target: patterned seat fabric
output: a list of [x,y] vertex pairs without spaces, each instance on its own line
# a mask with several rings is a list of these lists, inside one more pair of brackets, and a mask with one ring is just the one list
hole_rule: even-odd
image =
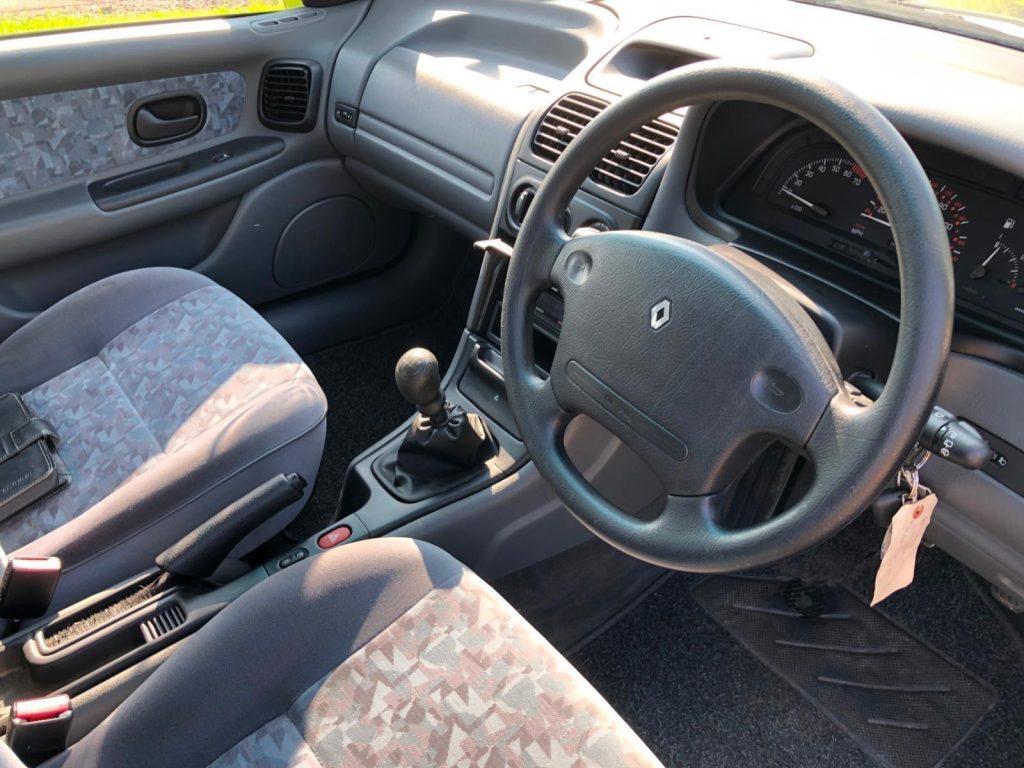
[[392,768],[419,766],[655,766],[660,763],[603,699],[522,617],[475,575],[466,570],[451,583],[436,588],[350,658],[303,693],[283,715],[267,723],[210,764],[210,768],[331,768],[345,766]]
[[[145,542],[136,542],[121,568],[108,562],[105,575],[67,598],[73,600],[152,564],[152,557],[235,498],[274,474],[269,464],[262,474],[219,495],[215,489],[295,439],[318,430],[327,405],[311,372],[280,335],[243,301],[202,276],[180,270],[154,269],[119,275],[87,288],[52,308],[9,340],[22,348],[34,333],[55,348],[47,360],[53,375],[23,391],[27,404],[55,425],[64,440],[59,450],[72,475],[72,483],[56,495],[0,523],[0,543],[6,549],[60,555],[71,570],[144,531],[156,528]],[[107,312],[110,293],[137,310],[102,328],[84,327],[85,344],[47,332],[57,314],[79,315],[87,326],[90,314]],[[312,485],[323,441],[313,434],[309,456],[277,470],[300,472]],[[67,346],[69,367],[54,373],[52,361]],[[182,513],[178,524],[163,520]],[[171,286],[154,292],[152,283]]]
[[118,768],[141,765],[151,768],[361,768],[550,766],[555,767],[652,768],[661,764],[609,705],[553,647],[481,579],[437,547],[405,538],[368,540],[340,547],[280,572],[250,591],[201,630],[98,728],[46,768]]
[[159,466],[167,456],[185,448],[193,439],[271,389],[313,376],[291,349],[253,310],[221,287],[207,285],[161,307],[122,332],[92,357],[24,394],[27,404],[54,424],[63,438],[61,453],[75,480],[66,491],[0,524],[0,541],[9,549],[18,548],[72,520],[120,486]]

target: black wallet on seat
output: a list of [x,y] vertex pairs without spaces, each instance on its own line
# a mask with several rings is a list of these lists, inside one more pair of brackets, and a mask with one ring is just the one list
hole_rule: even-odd
[[34,415],[18,393],[0,394],[0,522],[55,493],[69,483],[70,475],[66,466],[56,452],[61,439],[51,423]]

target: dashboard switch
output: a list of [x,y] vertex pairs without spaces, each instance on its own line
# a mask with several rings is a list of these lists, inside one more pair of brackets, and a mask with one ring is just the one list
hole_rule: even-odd
[[278,568],[283,569],[289,567],[305,559],[309,554],[307,549],[303,548],[300,548],[281,559],[278,563]]
[[355,128],[358,121],[358,110],[354,107],[339,102],[335,104],[334,115],[335,121],[348,127]]
[[521,226],[525,219],[526,215],[536,196],[536,191],[532,186],[526,185],[519,189],[515,194],[512,200],[510,211],[510,217],[513,224],[517,227]]

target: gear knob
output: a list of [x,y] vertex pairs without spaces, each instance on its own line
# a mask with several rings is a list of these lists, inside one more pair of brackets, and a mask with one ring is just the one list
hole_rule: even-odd
[[438,361],[433,353],[423,348],[414,348],[403,354],[396,365],[395,378],[399,390],[404,398],[416,407],[420,414],[429,419],[434,426],[443,426],[447,421],[447,412],[445,406],[445,397],[442,391]]

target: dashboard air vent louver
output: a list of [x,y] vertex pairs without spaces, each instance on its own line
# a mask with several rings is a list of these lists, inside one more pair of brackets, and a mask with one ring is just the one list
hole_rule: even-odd
[[[591,178],[599,184],[627,195],[636,194],[657,163],[676,140],[678,128],[662,120],[656,120],[642,126],[621,141],[618,146],[606,155],[591,174]],[[533,151],[539,156],[553,162],[557,160],[571,141],[610,104],[606,100],[579,93],[572,93],[561,98],[544,116],[533,138]]]
[[261,77],[259,100],[259,113],[261,121],[269,127],[289,131],[309,131],[316,124],[320,79],[320,67],[313,62],[275,60],[267,64]]
[[553,162],[557,160],[571,141],[598,115],[609,106],[608,102],[588,95],[573,93],[563,97],[553,105],[543,118],[533,138],[533,150],[537,155]]
[[636,193],[665,153],[674,143],[679,131],[673,126],[661,120],[656,120],[642,126],[627,137],[599,163],[591,177],[598,183],[628,195]]
[[300,123],[305,120],[309,104],[311,72],[304,66],[276,65],[269,68],[264,76],[261,98],[261,106],[264,116],[275,122],[291,124]]

